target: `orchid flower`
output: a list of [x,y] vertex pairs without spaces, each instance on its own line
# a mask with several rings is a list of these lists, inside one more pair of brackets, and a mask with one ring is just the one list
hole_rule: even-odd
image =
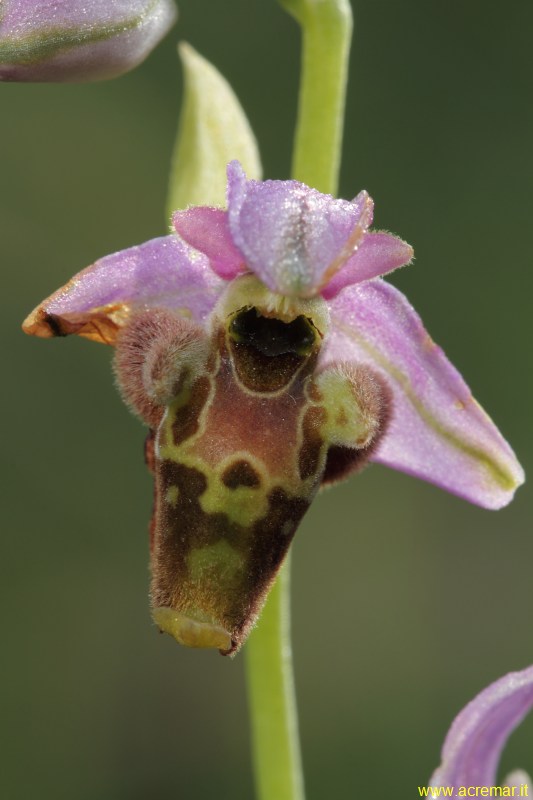
[[95,80],[114,77],[128,71],[144,60],[173,24],[176,17],[176,10],[172,0],[69,0],[38,2],[34,0],[4,0],[0,4],[0,81],[50,81],[71,82]]
[[[469,703],[454,720],[445,740],[442,752],[442,762],[429,780],[429,797],[451,796],[456,797],[474,795],[467,789],[478,788],[477,796],[490,794],[486,789],[495,788],[498,764],[503,749],[509,737],[533,707],[533,666],[521,671],[507,674],[486,688]],[[498,796],[518,797],[523,796],[530,797],[532,785],[528,774],[521,770],[515,770],[506,777]]]
[[155,507],[152,528],[152,603],[155,622],[185,645],[217,647],[228,654],[239,648],[258,614],[299,523],[319,487],[348,476],[369,460],[415,475],[488,509],[507,505],[524,476],[514,454],[440,348],[434,344],[405,296],[380,277],[411,261],[413,249],[393,234],[371,230],[374,203],[364,190],[350,202],[325,195],[296,181],[248,181],[238,161],[228,164],[227,208],[191,207],[173,214],[174,233],[103,258],[82,272],[36,308],[23,324],[25,332],[45,338],[73,333],[116,346],[115,370],[123,398],[151,429],[146,459],[155,477]]

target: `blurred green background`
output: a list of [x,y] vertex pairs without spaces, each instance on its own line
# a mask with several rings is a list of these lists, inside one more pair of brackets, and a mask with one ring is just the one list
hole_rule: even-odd
[[[112,82],[77,86],[0,85],[0,249],[2,269],[3,413],[2,699],[1,794],[10,800],[146,800],[150,798],[252,798],[252,784],[242,655],[231,661],[214,653],[188,650],[157,634],[148,615],[147,525],[151,504],[151,482],[143,464],[143,430],[121,404],[110,377],[110,349],[81,340],[40,341],[22,336],[19,323],[34,305],[95,258],[163,233],[167,173],[181,96],[181,77],[174,49],[178,37],[189,41],[230,79],[257,133],[267,177],[288,177],[299,64],[299,29],[273,0],[181,0],[179,24],[139,70]],[[509,508],[497,513],[480,510],[409,477],[372,466],[358,478],[320,496],[299,531],[294,545],[294,640],[303,751],[309,800],[334,797],[412,798],[437,765],[443,736],[455,714],[469,698],[501,674],[533,664],[532,492],[526,485]],[[531,376],[533,159],[532,58],[533,4],[518,0],[502,5],[472,0],[444,3],[433,0],[358,0],[340,195],[350,198],[365,186],[376,201],[376,224],[400,234],[416,248],[417,264],[393,276],[514,446],[526,469],[533,462]],[[533,768],[532,718],[512,739],[503,766]]]

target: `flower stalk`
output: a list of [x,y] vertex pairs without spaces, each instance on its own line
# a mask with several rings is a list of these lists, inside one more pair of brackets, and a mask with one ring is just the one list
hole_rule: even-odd
[[255,777],[258,800],[304,800],[304,787],[298,729],[298,720],[294,685],[290,628],[290,555],[279,573],[276,583],[269,596],[257,626],[252,633],[245,649],[248,692],[250,705]]
[[[246,665],[257,800],[304,800],[305,796],[290,631],[290,555],[286,561],[266,602],[260,621],[251,635],[246,648]],[[349,0],[280,0],[282,5],[293,15],[302,27],[302,54],[298,113],[292,161],[292,177],[324,192],[335,194],[340,166],[349,52],[352,29],[352,18]]]
[[352,31],[352,13],[349,0],[280,0],[281,4],[293,15],[302,28],[301,74],[298,111],[292,165],[292,177],[325,193],[336,195],[341,157],[349,54]]

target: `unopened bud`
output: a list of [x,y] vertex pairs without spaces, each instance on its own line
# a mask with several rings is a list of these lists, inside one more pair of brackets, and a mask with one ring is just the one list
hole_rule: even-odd
[[0,81],[47,82],[80,82],[111,78],[128,71],[140,63],[167,32],[176,19],[176,8],[171,0],[66,0],[51,2],[37,2],[33,0],[4,0],[0,4]]

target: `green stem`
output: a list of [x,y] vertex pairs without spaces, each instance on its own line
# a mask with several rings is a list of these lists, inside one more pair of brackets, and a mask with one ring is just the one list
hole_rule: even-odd
[[290,633],[290,561],[288,557],[271,591],[258,624],[252,633],[246,646],[246,660],[249,701],[251,712],[253,748],[257,794],[258,800],[303,800],[304,794],[293,672]]
[[298,113],[295,136],[292,172],[294,178],[325,193],[336,194],[341,155],[349,53],[352,30],[352,14],[349,0],[280,0],[302,26],[302,66]]
[[[246,663],[256,783],[258,800],[304,800],[304,787],[298,729],[290,634],[290,563],[288,557],[271,591],[261,617],[246,646]],[[294,147],[292,177],[324,192],[336,194],[340,162],[348,60],[352,23],[350,0],[279,0],[301,25],[303,34],[302,64],[298,116]]]

